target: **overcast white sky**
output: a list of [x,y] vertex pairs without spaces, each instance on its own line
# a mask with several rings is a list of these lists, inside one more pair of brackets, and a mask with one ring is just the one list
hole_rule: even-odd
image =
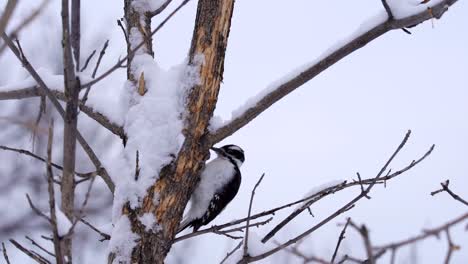
[[[264,171],[266,176],[255,197],[254,210],[261,211],[301,197],[315,186],[334,179],[352,179],[358,170],[364,178],[374,176],[397,146],[408,129],[414,131],[408,145],[391,167],[395,170],[423,154],[432,144],[436,144],[435,152],[414,170],[388,183],[387,189],[377,186],[371,195],[372,199],[359,202],[356,207],[312,235],[302,246],[308,253],[330,259],[341,228],[336,226],[349,216],[359,223],[366,223],[375,245],[416,235],[423,228],[439,225],[465,212],[467,208],[443,194],[433,197],[428,194],[438,188],[441,181],[449,178],[454,190],[468,199],[468,122],[468,83],[467,79],[468,59],[468,4],[461,0],[439,20],[422,24],[409,30],[414,34],[408,35],[400,30],[388,33],[338,63],[276,104],[247,126],[223,142],[237,144],[245,149],[247,159],[242,168],[243,182],[238,196],[214,223],[220,223],[246,215],[251,189]],[[380,1],[311,1],[305,0],[283,1],[259,0],[255,1],[237,0],[226,57],[225,73],[216,113],[225,119],[242,103],[272,82],[305,63],[312,61],[336,42],[350,35],[365,21],[383,11]],[[126,51],[124,40],[115,21],[123,14],[122,1],[113,0],[83,1],[83,53],[99,48],[108,37],[112,40],[101,69],[111,66]],[[55,59],[60,57],[59,1],[52,1],[52,5],[36,25],[29,27],[22,36],[24,47],[32,54],[31,59],[37,67],[47,67],[58,73],[60,68]],[[193,1],[154,37],[156,60],[165,68],[182,62],[188,52],[197,2]],[[190,255],[190,263],[218,263],[233,244],[224,237],[208,235],[199,238],[188,249],[176,245],[172,254]],[[281,232],[277,239],[282,241],[307,229],[341,206],[360,190],[356,189],[327,199],[312,207],[315,218],[305,213]],[[122,70],[94,88],[89,104],[101,106],[104,112],[113,112],[125,75]],[[419,245],[414,251],[420,263],[442,263],[447,245],[443,242],[432,239]],[[0,86],[26,76],[9,54],[0,59],[0,64],[9,63],[0,74]],[[453,263],[468,263],[468,237],[461,227],[452,230],[453,240],[463,248],[453,254]],[[342,250],[351,250],[355,256],[365,256],[360,239],[353,231],[349,231]],[[410,249],[399,252],[399,263],[412,263]],[[34,0],[22,1],[21,15],[27,13]],[[83,262],[90,263],[92,254],[103,258],[102,252],[94,252],[84,257]],[[283,219],[290,210],[276,215],[274,224]],[[253,230],[261,236],[269,231],[268,227]],[[264,263],[281,263],[283,257],[279,256]]]

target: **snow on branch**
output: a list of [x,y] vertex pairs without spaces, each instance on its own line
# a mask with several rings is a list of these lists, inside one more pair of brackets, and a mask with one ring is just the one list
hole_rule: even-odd
[[[212,131],[209,137],[210,143],[214,144],[233,134],[235,132],[246,125],[275,103],[293,91],[314,78],[325,70],[350,54],[386,33],[392,30],[415,26],[423,22],[434,18],[439,19],[448,9],[448,8],[459,0],[443,0],[434,5],[430,0],[431,7],[421,5],[410,10],[406,9],[404,14],[409,15],[398,19],[392,19],[384,12],[373,18],[365,23],[353,34],[349,38],[342,41],[327,51],[314,61],[299,68],[277,81],[270,85],[256,96],[250,99],[237,110],[233,111],[231,120],[219,125],[212,123],[211,129]],[[415,14],[409,12],[420,11]]]

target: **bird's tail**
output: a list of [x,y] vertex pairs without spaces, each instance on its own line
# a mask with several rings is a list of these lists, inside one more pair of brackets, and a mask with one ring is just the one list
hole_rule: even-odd
[[179,227],[176,233],[177,234],[184,230],[191,225],[191,219],[187,218],[183,220],[182,221],[179,225]]

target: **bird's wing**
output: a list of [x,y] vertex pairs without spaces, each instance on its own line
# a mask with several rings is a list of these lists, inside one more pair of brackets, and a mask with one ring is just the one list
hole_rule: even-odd
[[234,198],[238,191],[241,183],[240,172],[235,176],[230,181],[225,187],[217,191],[214,195],[210,202],[206,212],[201,218],[193,221],[194,230],[198,230],[200,226],[208,224],[210,222],[223,211],[229,202]]

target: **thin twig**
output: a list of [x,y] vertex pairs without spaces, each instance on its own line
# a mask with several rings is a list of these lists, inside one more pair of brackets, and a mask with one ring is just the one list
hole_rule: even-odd
[[[127,137],[122,126],[112,122],[107,117],[90,107],[85,105],[81,100],[78,104],[79,104],[80,111],[84,112],[84,113],[114,134],[118,136],[125,142]],[[34,97],[39,96],[45,96],[44,92],[37,86],[21,89],[9,91],[0,92],[0,100],[16,100]],[[58,100],[62,101],[66,101],[65,93],[54,90],[51,91]]]
[[6,4],[0,17],[0,33],[3,33],[7,27],[8,23],[9,23],[13,13],[17,6],[18,1],[16,0],[8,0],[8,2]]
[[392,11],[390,7],[387,2],[387,0],[381,0],[386,12],[387,12],[388,18],[389,20],[393,20],[394,18]]
[[[109,43],[109,40],[106,40],[103,47],[100,52],[99,56],[92,74],[92,78],[95,78],[98,69],[101,63],[103,56],[104,56]],[[88,86],[86,90],[84,95],[80,103],[81,104],[85,105],[88,98],[88,95],[92,86]]]
[[87,67],[90,61],[96,53],[96,49],[94,50],[93,50],[91,54],[90,54],[86,60],[84,65],[80,70],[80,72],[83,72]]
[[41,264],[50,264],[50,262],[46,259],[37,253],[32,250],[28,250],[15,240],[13,239],[9,239],[10,242],[17,248],[22,252],[37,262]]
[[120,19],[118,19],[117,22],[118,25],[121,29],[123,33],[124,37],[126,41],[127,46],[128,45],[130,44],[129,41],[128,35]]
[[110,240],[111,236],[101,231],[85,220],[86,219],[80,218],[79,220],[89,227],[94,231],[103,237],[98,241],[101,241],[102,242],[106,240]]
[[[8,151],[16,152],[33,158],[43,162],[46,163],[48,162],[43,158],[29,151],[24,149],[20,149],[8,147],[6,146],[0,145],[0,149]],[[76,175],[82,178],[88,178],[92,176],[97,174],[97,172],[93,172],[85,173],[75,172]],[[63,167],[54,163],[51,162],[51,166],[57,169],[62,170],[63,170]]]
[[[363,197],[368,197],[368,194],[375,184],[380,180],[385,179],[385,177],[381,179],[382,174],[386,171],[387,168],[390,163],[399,152],[406,143],[412,131],[408,131],[405,136],[403,140],[396,150],[389,159],[379,172],[376,177],[370,179],[369,186],[365,189],[361,189],[361,194],[354,199],[359,200]],[[296,210],[287,217],[271,230],[262,240],[263,244],[270,239],[280,230],[296,217],[303,211],[310,206],[313,200],[311,200]],[[421,158],[417,162],[413,162],[406,168],[413,166],[424,159],[432,151],[433,147]],[[349,207],[355,202],[347,204],[349,205],[343,207],[335,213],[338,213],[335,216],[345,212],[341,210],[349,210]],[[363,182],[362,180],[357,183],[362,187]],[[400,171],[405,171],[406,167],[405,169]]]
[[402,240],[374,247],[374,249],[378,250],[385,249],[395,249],[409,245],[428,238],[433,236],[438,237],[440,233],[454,226],[463,222],[468,219],[468,213],[466,213],[438,227],[430,229],[423,230],[423,232],[419,235]]
[[[105,78],[116,70],[120,68],[124,62],[128,59],[128,55],[123,58],[117,61],[117,63],[102,74],[93,80],[89,82],[82,85],[82,89],[86,88],[95,84]],[[150,36],[152,36],[160,30],[178,11],[189,2],[191,1],[189,0],[184,0],[181,4],[162,21],[151,33]],[[130,53],[134,53],[139,50],[139,49],[145,45],[145,41],[142,41],[141,43],[137,45],[134,49],[130,51]]]
[[367,263],[371,264],[375,264],[375,258],[372,251],[372,246],[370,241],[369,234],[367,227],[364,225],[363,225],[360,227],[352,221],[350,221],[350,226],[357,230],[363,239],[366,252],[367,256]]
[[63,255],[61,239],[58,230],[58,226],[56,214],[55,197],[53,182],[53,173],[51,164],[52,156],[52,149],[54,133],[54,123],[52,119],[49,126],[48,140],[47,147],[47,161],[46,166],[48,189],[49,201],[50,219],[50,223],[52,228],[54,249],[56,262],[57,264],[61,264],[66,263]]
[[[373,178],[374,180],[367,188],[364,193],[362,192],[357,196],[339,209],[332,214],[308,230],[281,245],[266,252],[253,257],[249,257],[249,262],[257,261],[265,258],[299,241],[307,236],[344,212],[345,212],[358,201],[363,198],[364,198],[366,193],[369,193],[379,179],[386,170],[389,165],[405,145],[410,137],[411,131],[408,131],[400,144],[385,164],[381,169],[379,173]],[[261,240],[264,243],[276,233],[272,231],[278,231],[280,230],[275,228]],[[414,164],[415,162],[410,163]]]
[[4,243],[2,241],[3,255],[5,260],[7,264],[11,264],[10,263],[7,251]]
[[241,247],[243,242],[241,242],[243,241],[239,242],[235,248],[229,252],[227,254],[223,259],[224,260],[221,260],[220,264],[222,264],[232,255]]
[[51,220],[50,217],[45,214],[34,205],[31,200],[29,194],[26,194],[26,196],[28,203],[33,211],[39,216],[43,218],[49,222],[50,224]]
[[32,244],[33,245],[37,247],[43,251],[44,252],[53,257],[55,257],[55,255],[51,252],[46,249],[36,242],[31,238],[29,236],[25,236],[26,239],[29,240]]
[[246,224],[245,237],[244,236],[243,254],[243,258],[248,257],[248,247],[249,231],[249,227],[251,214],[253,201],[257,187],[259,186],[265,175],[265,173],[263,173],[261,177],[260,177],[258,181],[255,185],[251,193],[251,196],[249,204],[248,213]]
[[153,17],[159,14],[164,11],[167,6],[173,1],[171,0],[166,0],[166,2],[165,2],[157,9],[153,11],[149,12],[148,16],[151,17]]
[[344,237],[347,228],[350,222],[350,218],[347,218],[346,225],[345,223],[344,227],[341,232],[336,246],[330,262],[333,264],[337,255],[338,251],[339,248],[341,243],[345,237],[345,235]]
[[[209,228],[195,232],[186,234],[176,238],[173,240],[173,244],[181,241],[187,239],[200,235],[208,233],[211,233],[223,235],[229,233],[240,231],[243,231],[247,226],[247,225],[248,224],[237,227],[229,229],[223,229],[234,225],[229,223],[224,225],[213,226]],[[265,220],[249,224],[248,226],[250,227],[257,227],[268,224],[273,218],[274,217],[271,217]],[[244,222],[246,221],[241,221]]]
[[[23,20],[21,24],[19,24],[16,28],[11,31],[10,35],[12,38],[16,38],[16,37],[21,30],[28,25],[38,17],[38,16],[45,8],[50,1],[51,0],[43,0],[39,7],[32,12],[27,18]],[[7,45],[5,42],[0,48],[0,54],[2,54]],[[3,31],[0,31],[0,35],[5,33],[4,29]]]
[[440,183],[442,187],[441,189],[431,192],[432,197],[433,196],[441,192],[446,192],[454,199],[458,201],[467,206],[468,206],[468,202],[452,191],[449,187],[450,180],[446,180],[444,184],[444,182]]
[[[54,95],[26,58],[22,56],[9,37],[5,33],[1,36],[18,59],[23,65],[33,78],[38,84],[43,93],[46,94],[49,99],[53,104],[57,110],[61,117],[65,119],[65,111]],[[85,152],[93,163],[98,171],[102,171],[100,175],[103,179],[112,193],[114,192],[115,186],[111,178],[94,152],[79,131],[80,130],[76,130],[76,138],[82,147]]]

